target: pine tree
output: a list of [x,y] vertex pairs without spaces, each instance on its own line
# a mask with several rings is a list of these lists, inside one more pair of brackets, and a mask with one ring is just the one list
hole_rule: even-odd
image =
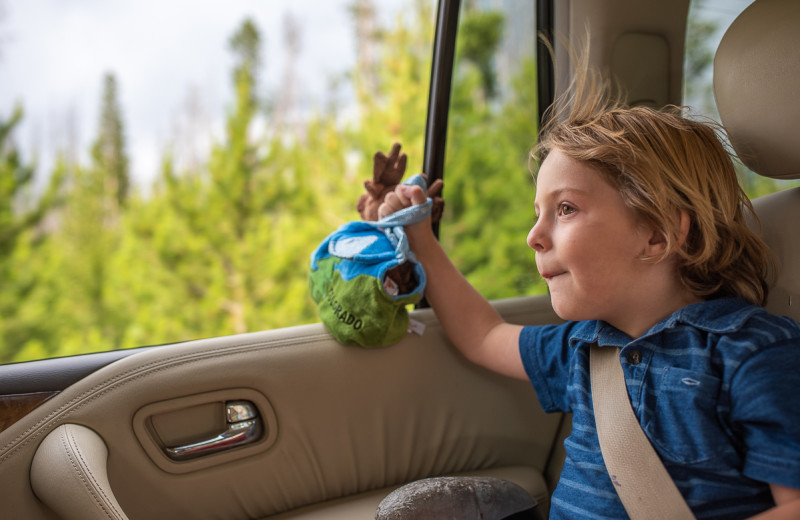
[[279,258],[269,258],[272,252],[282,253],[282,222],[288,218],[289,199],[303,197],[303,187],[298,188],[284,172],[292,168],[286,162],[289,157],[279,139],[264,142],[265,137],[254,135],[254,124],[261,111],[262,104],[258,91],[258,72],[261,66],[261,38],[258,28],[251,20],[245,20],[229,41],[235,60],[232,84],[235,90],[235,101],[228,115],[224,138],[213,146],[204,172],[176,172],[169,157],[165,160],[160,191],[156,193],[160,216],[149,223],[159,262],[174,274],[171,285],[178,293],[169,298],[188,311],[176,319],[183,322],[180,338],[237,333],[278,325],[272,320],[263,322],[264,308],[276,309],[285,297],[280,278],[273,272]]
[[103,197],[107,199],[108,211],[115,214],[128,200],[130,186],[129,171],[129,162],[125,148],[125,139],[116,78],[109,72],[104,78],[101,110],[98,134],[92,148],[93,165],[97,172],[98,180],[102,182]]
[[53,310],[54,322],[59,338],[58,342],[48,346],[51,356],[120,348],[130,318],[118,306],[119,293],[126,290],[117,283],[123,273],[112,268],[122,240],[124,211],[130,194],[128,167],[129,161],[125,150],[124,131],[116,79],[111,73],[104,77],[97,134],[91,149],[91,162],[90,166],[70,165],[67,182],[68,188],[49,256],[53,277],[46,286],[47,290],[41,297]]

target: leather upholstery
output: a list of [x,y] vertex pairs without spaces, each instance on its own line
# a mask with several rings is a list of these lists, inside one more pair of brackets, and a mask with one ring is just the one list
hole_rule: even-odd
[[40,445],[33,459],[31,470],[31,484],[36,495],[64,520],[128,520],[113,494],[108,480],[107,469],[108,450],[102,439],[92,430],[84,426],[73,424],[63,424],[51,432]]
[[800,323],[800,236],[796,227],[800,221],[800,187],[761,197],[753,201],[754,208],[759,218],[762,237],[773,252],[777,263],[777,275],[773,286],[770,291],[766,308],[772,313],[791,317]]

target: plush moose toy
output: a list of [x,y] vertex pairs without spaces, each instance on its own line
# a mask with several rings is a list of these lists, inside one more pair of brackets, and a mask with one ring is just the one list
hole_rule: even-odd
[[400,154],[400,145],[395,143],[388,157],[379,151],[374,157],[373,179],[365,182],[367,193],[358,200],[357,208],[363,220],[346,223],[326,238],[311,255],[311,270],[309,280],[312,297],[317,304],[320,318],[334,337],[342,343],[353,343],[368,347],[389,345],[398,341],[406,334],[410,322],[406,306],[419,303],[426,283],[425,272],[410,250],[403,226],[424,220],[430,215],[438,220],[444,206],[441,198],[442,182],[438,181],[428,188],[426,178],[420,174],[410,177],[405,183],[421,186],[429,194],[425,203],[406,208],[379,220],[378,209],[384,199],[399,183],[404,173],[407,159],[405,154]]

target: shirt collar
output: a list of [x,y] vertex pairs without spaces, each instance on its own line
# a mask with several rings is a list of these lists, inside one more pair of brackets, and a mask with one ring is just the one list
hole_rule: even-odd
[[[747,321],[756,313],[764,312],[762,308],[748,303],[738,298],[720,298],[690,305],[678,310],[649,329],[642,337],[643,338],[680,325],[688,325],[707,332],[720,334],[734,332],[742,328]],[[632,338],[610,325],[602,321],[594,320],[577,323],[570,338],[570,346],[575,346],[578,342],[593,343],[597,342],[601,346],[610,345],[622,347],[631,342]]]
[[652,327],[645,335],[651,335],[666,329],[673,328],[681,324],[689,325],[707,332],[720,334],[734,332],[742,328],[749,319],[756,313],[765,312],[762,308],[740,299],[731,297],[711,300],[689,305],[677,311]]

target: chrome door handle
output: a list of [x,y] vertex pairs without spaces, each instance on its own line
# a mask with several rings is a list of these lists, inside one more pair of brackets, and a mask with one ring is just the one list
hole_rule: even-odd
[[174,447],[166,447],[165,452],[171,459],[181,461],[215,453],[252,443],[261,436],[261,428],[255,407],[252,403],[245,401],[233,401],[226,403],[226,420],[228,424],[225,431],[211,438],[185,445]]

